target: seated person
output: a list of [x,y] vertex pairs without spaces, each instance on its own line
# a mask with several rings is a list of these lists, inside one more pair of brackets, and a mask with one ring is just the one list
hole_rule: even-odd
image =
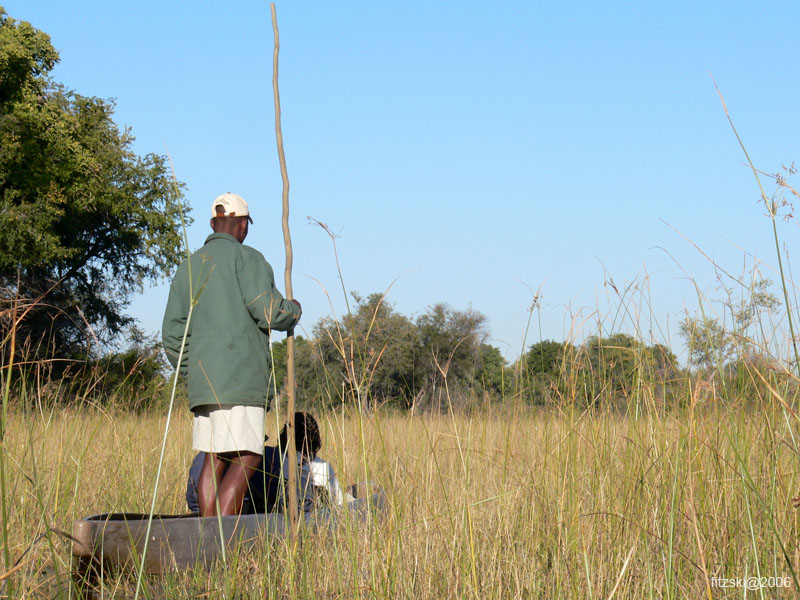
[[322,504],[328,506],[336,506],[344,503],[344,495],[331,465],[316,455],[321,447],[321,438],[318,424],[312,415],[298,412],[295,417],[295,427],[297,432],[296,445],[298,453],[298,463],[300,467],[300,483],[301,491],[300,498],[312,497],[315,504]]
[[[314,417],[298,411],[295,415],[295,444],[298,469],[298,500],[304,512],[310,512],[317,504],[330,505],[341,505],[344,501],[344,497],[333,469],[328,463],[316,456],[321,446],[321,440],[319,427]],[[288,478],[289,465],[280,450],[287,447],[288,434],[285,425],[280,434],[277,446],[265,446],[260,467],[251,478],[242,508],[242,514],[273,512],[282,512],[284,504],[283,495],[284,488],[283,481]],[[190,468],[187,484],[186,499],[189,510],[194,513],[200,512],[197,497],[197,484],[205,455],[202,451],[194,459]],[[281,454],[285,459],[281,462]]]

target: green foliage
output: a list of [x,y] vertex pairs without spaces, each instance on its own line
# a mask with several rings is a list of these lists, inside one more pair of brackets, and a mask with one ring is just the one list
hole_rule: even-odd
[[419,317],[416,322],[419,333],[419,351],[416,356],[415,371],[420,382],[427,387],[432,396],[442,392],[436,388],[444,385],[446,378],[449,392],[462,392],[471,387],[481,376],[479,369],[481,362],[483,341],[487,338],[485,328],[486,316],[472,310],[458,311],[443,303],[439,303],[430,307],[427,312]]
[[[310,408],[314,406],[318,395],[324,384],[324,373],[317,373],[317,364],[314,358],[312,344],[301,336],[295,336],[295,379],[297,387],[296,401],[298,409],[303,407]],[[283,391],[287,375],[288,347],[288,338],[283,336],[280,340],[272,342],[272,372],[275,382],[275,390]]]
[[725,364],[733,357],[735,350],[735,340],[717,318],[703,317],[691,318],[687,316],[679,325],[680,334],[685,340],[689,353],[689,359],[691,363],[705,369],[709,369],[717,365]]
[[[334,405],[357,402],[367,408],[386,402],[409,408],[413,404],[446,407],[445,380],[453,401],[459,402],[465,397],[498,399],[504,394],[505,361],[498,349],[485,343],[484,316],[472,311],[456,311],[444,304],[434,305],[414,322],[396,311],[382,294],[375,293],[364,297],[353,293],[355,302],[352,312],[339,320],[324,318],[315,325],[313,340],[295,339],[295,365],[298,403],[307,406]],[[285,374],[286,341],[282,340],[272,345],[278,389],[282,388]]]
[[641,401],[643,390],[652,390],[672,380],[678,368],[677,359],[670,349],[661,344],[650,346],[628,334],[620,333],[604,338],[594,336],[588,339],[578,351],[576,365],[580,382],[586,399],[589,404]]
[[330,391],[325,394],[327,401],[345,398],[360,399],[365,405],[397,398],[407,398],[413,393],[415,381],[414,364],[414,355],[418,342],[418,334],[410,320],[395,311],[382,294],[374,293],[364,298],[354,293],[355,307],[351,314],[344,316],[340,322],[329,318],[321,320],[314,328],[317,351],[318,366],[313,372],[316,385],[326,385]]
[[90,397],[94,403],[109,404],[131,410],[140,411],[158,407],[166,398],[165,392],[169,378],[164,375],[169,372],[159,343],[153,339],[144,344],[133,343],[125,350],[108,352],[99,358],[85,357],[80,369],[70,379],[73,392],[72,397]]
[[663,401],[665,393],[673,394],[671,387],[678,369],[677,357],[665,346],[660,344],[649,346],[628,334],[618,333],[605,338],[597,336],[590,337],[578,348],[567,342],[562,343],[546,340],[532,345],[522,360],[520,378],[525,396],[533,403],[560,402],[564,399],[579,399],[590,405],[601,403],[612,405],[622,404],[630,400],[640,401],[645,391],[652,395],[655,389]]
[[697,317],[686,316],[679,324],[680,332],[688,349],[690,362],[704,370],[721,369],[728,365],[742,360],[753,354],[762,352],[755,340],[763,338],[761,334],[763,319],[781,305],[778,300],[770,291],[771,281],[763,278],[756,278],[749,287],[742,284],[738,287],[746,291],[740,299],[734,300],[732,292],[728,291],[727,298],[723,305],[730,317],[730,327],[723,321],[707,314],[703,309]]
[[636,383],[635,378],[637,374],[637,358],[636,354],[639,344],[633,337],[625,334],[617,334],[607,338],[602,338],[595,336],[588,339],[584,346],[582,366],[594,374],[594,380],[600,385],[592,387],[597,394],[601,390],[609,390],[614,394],[628,395]]
[[650,346],[627,334],[620,333],[604,338],[594,336],[588,339],[578,351],[575,366],[586,399],[590,404],[607,403],[641,399],[641,391],[673,379],[673,373],[678,369],[676,356],[666,347],[660,344]]
[[82,96],[52,82],[47,76],[59,58],[48,37],[27,23],[14,21],[0,9],[0,170],[0,299],[7,308],[13,300],[31,309],[17,331],[18,349],[29,359],[70,355],[81,349],[92,336],[109,340],[131,321],[123,313],[132,293],[142,290],[144,282],[164,277],[181,259],[178,199],[163,156],[152,154],[140,157],[130,149],[134,138],[128,128],[120,130],[113,121],[114,101]]
[[565,342],[561,343],[550,340],[545,340],[532,345],[525,357],[525,364],[528,374],[534,376],[543,375],[551,377],[557,377],[561,372],[563,368],[565,353],[571,345]]
[[522,370],[517,374],[527,397],[531,403],[541,404],[562,394],[566,383],[563,377],[569,373],[574,360],[575,350],[574,346],[566,341],[561,343],[550,340],[545,340],[532,345],[522,359]]
[[[63,361],[57,371],[58,377],[52,376],[57,361],[41,361],[26,364],[20,368],[11,388],[13,401],[22,410],[49,408],[56,404],[75,406],[90,405],[118,408],[140,412],[150,409],[160,409],[168,399],[169,370],[159,343],[155,338],[146,339],[134,328],[128,332],[131,341],[124,349],[108,350],[100,358],[79,352],[73,359]],[[4,381],[8,371],[1,370],[0,381]]]
[[776,392],[782,398],[797,396],[796,380],[790,377],[778,357],[784,354],[777,337],[771,334],[775,329],[774,319],[784,317],[777,314],[781,304],[771,290],[772,282],[762,277],[754,270],[749,281],[744,280],[736,281],[732,289],[724,289],[725,295],[723,301],[713,303],[722,307],[722,318],[711,314],[711,306],[702,304],[696,316],[687,315],[680,323],[680,333],[684,340],[696,379],[714,387],[721,398],[727,402],[737,402],[743,399],[752,403],[774,400]]
[[486,394],[495,399],[504,397],[506,386],[506,362],[499,349],[483,342],[480,349],[480,357],[476,377],[476,384],[480,384]]
[[[48,35],[34,28],[27,22],[17,22],[9,18],[5,10],[0,5],[0,107],[20,99],[27,93],[39,93],[43,91],[43,78],[58,62],[58,53],[52,46]],[[13,35],[8,32],[14,28]]]

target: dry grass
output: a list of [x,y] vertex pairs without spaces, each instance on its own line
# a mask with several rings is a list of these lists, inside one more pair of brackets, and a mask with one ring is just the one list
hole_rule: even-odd
[[[332,462],[344,483],[371,477],[387,489],[391,503],[386,520],[368,532],[309,537],[293,555],[283,542],[269,542],[229,558],[229,564],[146,582],[157,597],[209,597],[557,598],[662,598],[707,597],[705,565],[709,577],[791,576],[779,542],[783,542],[795,570],[798,564],[798,517],[790,499],[800,491],[797,456],[789,427],[794,425],[775,407],[740,409],[704,406],[697,418],[687,411],[638,418],[522,409],[465,416],[376,414],[359,422],[351,414],[323,414],[324,456]],[[6,440],[11,554],[22,566],[11,577],[15,596],[52,597],[68,578],[70,545],[55,530],[70,531],[74,519],[106,511],[145,511],[149,505],[164,424],[162,416],[59,409],[51,413],[11,414]],[[157,510],[168,513],[183,512],[186,475],[191,458],[189,414],[185,410],[174,422],[168,443]],[[105,597],[127,597],[135,586],[135,578],[122,576],[106,581]],[[742,591],[714,589],[714,597],[741,596]],[[790,595],[786,588],[762,590],[769,597]]]

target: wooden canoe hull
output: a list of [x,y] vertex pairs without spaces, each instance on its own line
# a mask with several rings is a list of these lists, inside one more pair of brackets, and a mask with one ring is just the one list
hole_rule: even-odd
[[[207,565],[221,557],[223,544],[229,549],[249,545],[266,535],[285,535],[288,531],[288,519],[281,513],[270,513],[220,517],[201,517],[190,515],[173,516],[157,515],[153,517],[144,569],[146,574],[161,574],[180,568]],[[72,551],[83,571],[90,569],[96,572],[103,570],[137,569],[143,550],[149,515],[133,513],[109,513],[89,517],[74,522]],[[363,525],[378,517],[385,507],[385,495],[379,490],[369,498],[355,499],[338,508],[320,509],[304,515],[306,527],[312,531],[335,526],[344,523]]]

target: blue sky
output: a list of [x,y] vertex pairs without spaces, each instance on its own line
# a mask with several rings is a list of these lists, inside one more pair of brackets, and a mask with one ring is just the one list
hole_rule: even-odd
[[[758,202],[758,188],[726,120],[710,76],[717,82],[756,166],[770,173],[800,158],[800,121],[797,116],[798,3],[669,2],[478,3],[464,2],[278,2],[281,37],[280,78],[284,138],[290,179],[295,295],[303,304],[306,335],[319,318],[345,307],[329,237],[306,220],[307,215],[326,223],[335,231],[345,287],[363,294],[386,291],[396,310],[413,317],[437,301],[485,314],[492,342],[511,360],[521,351],[533,289],[541,294],[527,342],[625,330],[682,349],[676,326],[686,310],[696,311],[698,289],[709,299],[720,298],[716,269],[695,247],[737,276],[756,267],[767,277],[777,279],[771,226]],[[255,221],[247,242],[263,252],[282,280],[281,185],[273,127],[271,27],[268,2],[211,3],[0,0],[9,14],[49,33],[63,60],[52,76],[81,94],[117,99],[116,122],[132,127],[139,154],[169,150],[194,212],[189,244],[196,249],[207,235],[210,200],[228,190],[247,198]],[[164,285],[147,289],[130,307],[147,331],[158,331],[167,293]],[[789,252],[798,230],[792,219],[779,226]]]

